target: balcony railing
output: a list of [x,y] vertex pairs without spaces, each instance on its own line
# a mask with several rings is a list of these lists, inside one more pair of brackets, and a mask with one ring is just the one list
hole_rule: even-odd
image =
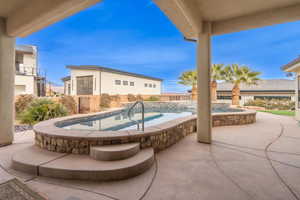
[[28,75],[37,76],[38,74],[37,68],[33,66],[20,64],[16,64],[16,74],[19,75]]

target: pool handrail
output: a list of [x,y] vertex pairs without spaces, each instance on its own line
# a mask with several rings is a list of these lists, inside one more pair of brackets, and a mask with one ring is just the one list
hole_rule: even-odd
[[129,119],[130,120],[136,123],[137,125],[137,129],[139,132],[140,128],[140,123],[137,119],[137,122],[136,120],[132,120],[131,117],[131,113],[134,107],[138,105],[139,104],[141,104],[142,110],[142,131],[144,131],[144,115],[145,111],[144,102],[142,101],[136,101],[128,110],[127,114]]

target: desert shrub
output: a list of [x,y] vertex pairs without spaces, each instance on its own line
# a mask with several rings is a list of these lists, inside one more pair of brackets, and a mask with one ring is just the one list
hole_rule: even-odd
[[20,117],[22,123],[31,124],[31,125],[45,120],[52,119],[58,117],[66,116],[68,113],[66,109],[62,104],[56,103],[48,99],[36,99],[31,103],[29,107],[27,107]]
[[77,109],[76,102],[73,97],[69,96],[64,96],[60,98],[59,102],[63,105],[65,106],[69,113],[70,114],[75,114],[77,113]]
[[121,100],[121,99],[120,95],[115,95],[111,96],[111,101],[118,102],[122,101]]
[[112,100],[111,96],[107,94],[102,94],[100,100],[100,107],[103,108],[109,108]]
[[268,110],[295,110],[295,102],[292,101],[287,99],[288,100],[271,99],[272,100],[266,99],[258,99],[254,100],[251,100],[245,103],[244,105],[247,106],[255,106],[262,107]]
[[15,106],[15,110],[17,114],[18,115],[24,111],[32,102],[34,100],[34,96],[33,95],[29,95],[25,94],[27,95],[22,95],[18,96],[17,100],[16,98]]
[[136,96],[136,100],[139,101],[143,101],[143,97],[139,94]]
[[151,96],[147,99],[145,100],[147,101],[158,101],[161,99],[157,96]]
[[132,94],[128,94],[128,101],[131,102],[136,101],[138,99]]

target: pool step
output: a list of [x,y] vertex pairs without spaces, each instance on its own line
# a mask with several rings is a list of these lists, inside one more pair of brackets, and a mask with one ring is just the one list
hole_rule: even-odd
[[151,148],[141,150],[136,154],[126,159],[115,161],[101,161],[93,159],[88,155],[66,154],[61,154],[47,151],[34,146],[32,146],[14,154],[12,158],[12,168],[21,171],[40,176],[65,179],[83,180],[104,181],[108,181],[125,179],[136,176],[144,172],[151,167],[154,162],[154,150]]
[[90,148],[90,155],[93,159],[103,161],[109,161],[122,160],[133,156],[137,154],[140,150],[140,144],[138,143],[128,143],[126,144],[121,144],[102,146],[94,146]]

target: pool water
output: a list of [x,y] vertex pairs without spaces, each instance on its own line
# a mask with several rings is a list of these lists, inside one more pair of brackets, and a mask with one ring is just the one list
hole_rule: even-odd
[[[137,129],[137,121],[141,122],[142,117],[141,113],[134,113],[130,120],[126,111],[121,113],[106,117],[101,117],[97,119],[87,120],[83,120],[79,122],[74,123],[63,126],[64,129],[79,130],[86,130],[105,131],[109,131],[128,130]],[[172,120],[183,117],[192,115],[192,112],[145,112],[145,127],[147,127],[163,123]]]
[[[132,115],[130,120],[128,116],[128,108],[120,111],[116,113],[110,113],[107,115],[102,115],[94,116],[69,122],[63,123],[60,127],[65,129],[78,130],[110,131],[127,130],[137,129],[137,122],[141,122],[142,117],[141,112],[141,107],[136,107],[138,108],[133,109]],[[170,104],[169,106],[156,104],[152,105],[147,104],[145,107],[145,128],[151,126],[156,125],[179,118],[189,116],[195,113],[196,109],[196,105],[190,105]],[[220,105],[222,106],[212,106],[212,113],[233,112],[240,112],[243,110],[232,108],[226,106]]]

